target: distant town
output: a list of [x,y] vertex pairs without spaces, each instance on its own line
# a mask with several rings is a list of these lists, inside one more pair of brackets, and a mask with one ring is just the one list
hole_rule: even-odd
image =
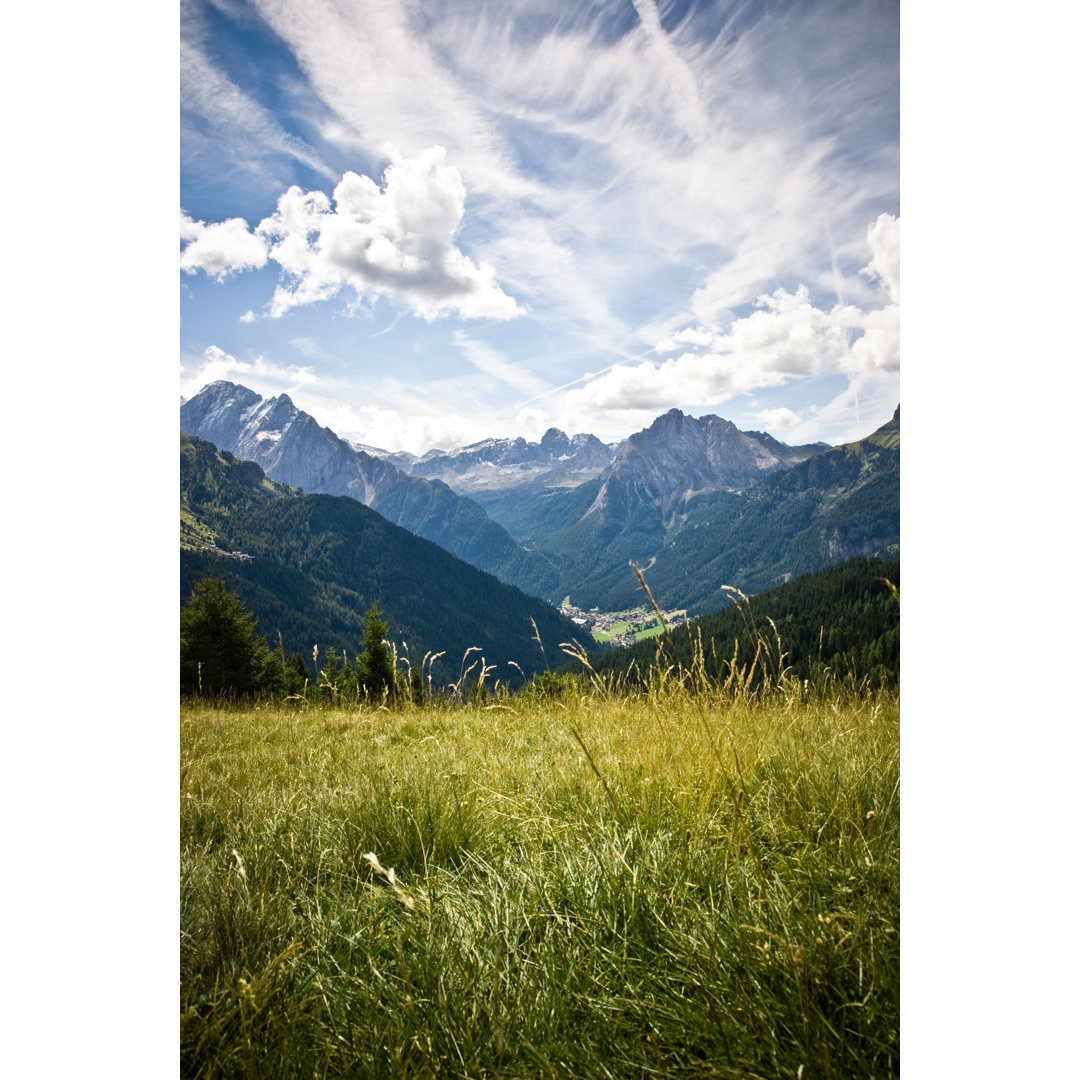
[[[617,612],[602,612],[595,608],[585,610],[572,605],[567,596],[560,608],[561,613],[590,632],[596,641],[617,646],[633,645],[637,641],[663,633],[663,628],[654,610],[644,606]],[[687,622],[686,610],[663,610],[662,615],[669,629]]]

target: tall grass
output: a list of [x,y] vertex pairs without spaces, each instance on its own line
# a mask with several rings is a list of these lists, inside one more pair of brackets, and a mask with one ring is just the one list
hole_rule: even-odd
[[887,1077],[899,1073],[899,710],[896,696],[867,692],[827,697],[783,676],[782,657],[764,657],[775,677],[751,690],[747,664],[732,664],[726,680],[708,680],[701,665],[659,664],[642,691],[594,676],[551,695],[464,695],[440,703],[388,709],[264,705],[245,709],[189,704],[181,709],[181,1062],[183,1076],[202,1077]]

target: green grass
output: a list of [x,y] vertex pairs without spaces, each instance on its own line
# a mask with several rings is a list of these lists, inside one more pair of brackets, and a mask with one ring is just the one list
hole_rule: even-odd
[[181,707],[181,1073],[188,1077],[887,1077],[899,1074],[899,708],[894,696],[868,695],[811,701],[797,682],[762,699],[715,688],[696,694],[658,678],[648,695],[614,694],[610,685],[557,701],[520,696],[482,705],[356,711],[279,706],[238,709],[188,704]]
[[197,520],[188,510],[181,508],[180,517],[180,545],[182,549],[199,549],[214,546],[216,537],[213,531],[203,523]]

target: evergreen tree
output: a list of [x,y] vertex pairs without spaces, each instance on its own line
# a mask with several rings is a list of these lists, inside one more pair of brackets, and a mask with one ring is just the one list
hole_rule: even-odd
[[283,692],[288,695],[301,695],[310,679],[309,673],[304,657],[298,653],[292,653],[283,661]]
[[370,698],[380,700],[385,690],[389,692],[390,699],[393,700],[395,688],[395,673],[391,652],[385,640],[389,626],[382,618],[377,602],[373,601],[365,616],[365,628],[361,643],[361,654],[356,660],[357,679]]
[[427,699],[426,689],[423,683],[421,669],[414,665],[410,667],[409,678],[409,686],[411,698],[414,704],[421,705],[425,703]]
[[180,624],[181,635],[180,654],[181,692],[214,696],[220,693],[252,694],[272,690],[274,667],[278,668],[264,638],[256,634],[254,616],[245,608],[238,594],[227,590],[221,576],[208,575],[195,586],[189,602],[181,609]]
[[320,693],[320,699],[330,703],[336,704],[346,673],[341,658],[332,646],[327,649],[323,666],[320,672],[318,685]]

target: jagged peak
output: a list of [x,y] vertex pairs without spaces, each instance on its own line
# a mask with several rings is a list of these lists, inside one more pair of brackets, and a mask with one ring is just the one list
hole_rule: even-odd
[[256,398],[260,396],[248,387],[226,380],[216,380],[202,388],[196,396],[206,395],[211,396],[218,396],[223,393],[244,395]]
[[688,417],[678,408],[673,407],[656,418],[650,427],[655,427],[669,423],[683,421]]

